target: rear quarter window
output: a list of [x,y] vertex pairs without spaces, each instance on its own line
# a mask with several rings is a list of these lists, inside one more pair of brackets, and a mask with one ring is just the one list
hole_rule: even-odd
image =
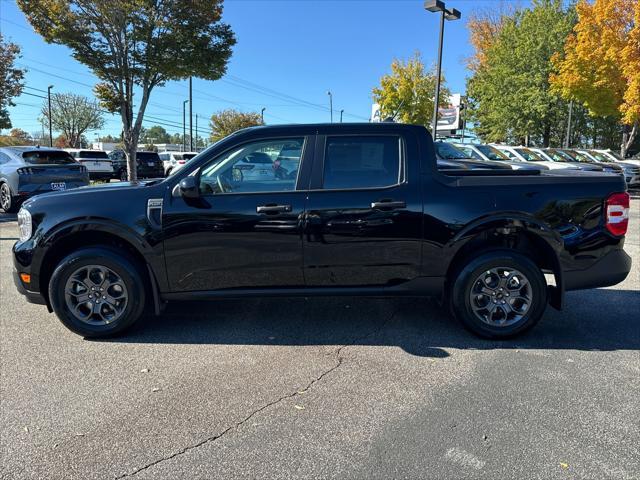
[[347,188],[351,189],[385,187],[400,183],[401,171],[401,139],[396,136],[375,136],[359,137],[339,136],[333,137],[329,136],[326,142],[323,178],[323,189],[340,189]]

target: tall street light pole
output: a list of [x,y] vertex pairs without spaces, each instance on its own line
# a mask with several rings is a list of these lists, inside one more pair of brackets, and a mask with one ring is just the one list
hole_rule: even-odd
[[343,121],[343,115],[344,109],[341,109],[340,112],[340,123],[344,122]]
[[194,151],[193,146],[193,126],[192,99],[192,78],[190,75],[189,80],[189,121],[190,143],[190,150],[188,151]]
[[198,151],[198,114],[196,114],[195,117],[195,123],[196,141],[196,150],[194,151]]
[[186,151],[186,105],[189,101],[190,100],[187,100],[183,101],[183,150],[181,151]]
[[441,73],[444,27],[444,20],[457,20],[461,18],[461,13],[455,9],[446,9],[445,3],[440,0],[426,0],[423,7],[428,11],[435,13],[439,12],[441,13],[437,62],[437,73],[435,94],[434,101],[434,110],[432,124],[432,135],[435,141],[436,136],[439,99],[440,95]]
[[266,107],[262,107],[261,112],[261,124],[264,124],[264,113],[266,109]]
[[332,95],[331,91],[327,91],[328,97],[329,95],[330,111],[330,122],[333,123],[333,108]]
[[49,85],[47,90],[48,94],[48,109],[49,131],[49,146],[51,147],[53,146],[52,139],[52,117],[51,96],[51,90],[54,86],[53,85]]

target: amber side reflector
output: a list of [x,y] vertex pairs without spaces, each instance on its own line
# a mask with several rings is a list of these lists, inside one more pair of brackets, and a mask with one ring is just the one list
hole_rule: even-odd
[[20,277],[23,283],[30,283],[31,279],[31,278],[30,274],[22,273],[21,272]]

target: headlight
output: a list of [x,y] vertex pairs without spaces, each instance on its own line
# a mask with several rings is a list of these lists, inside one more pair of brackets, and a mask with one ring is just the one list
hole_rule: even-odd
[[18,225],[19,229],[19,240],[23,242],[27,240],[31,237],[32,233],[32,219],[31,215],[27,209],[21,208],[18,213],[17,218]]

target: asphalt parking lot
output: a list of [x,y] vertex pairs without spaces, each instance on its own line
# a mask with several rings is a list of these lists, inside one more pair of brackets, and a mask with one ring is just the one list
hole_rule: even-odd
[[161,318],[149,318],[124,338],[88,342],[66,330],[44,307],[27,304],[15,291],[11,277],[11,247],[17,235],[15,217],[0,214],[0,478],[8,478],[288,478],[549,478],[640,479],[640,200],[637,196],[632,203],[632,218],[625,248],[634,258],[634,269],[625,282],[613,288],[568,293],[566,311],[548,310],[540,325],[526,336],[507,342],[484,341],[471,336],[429,300],[352,298],[237,300],[172,305]]

